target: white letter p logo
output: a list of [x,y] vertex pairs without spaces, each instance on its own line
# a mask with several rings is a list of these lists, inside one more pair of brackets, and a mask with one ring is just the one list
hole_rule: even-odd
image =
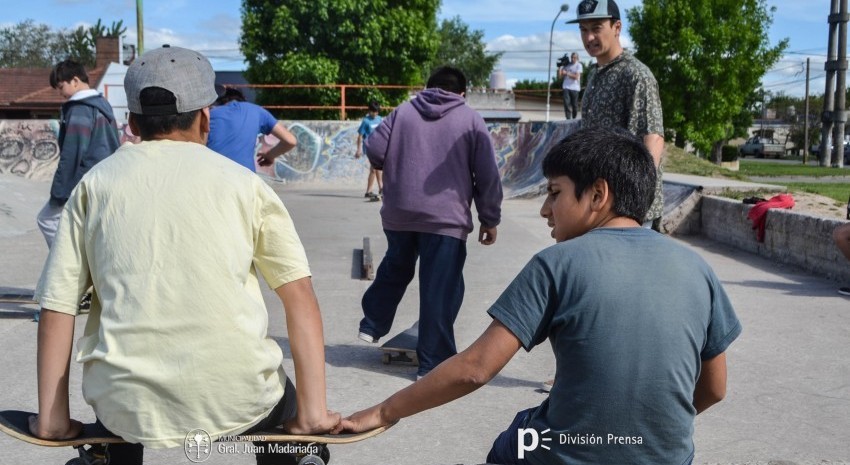
[[[524,459],[525,451],[532,451],[537,448],[539,441],[538,434],[536,430],[529,428],[520,428],[517,432],[518,437],[517,439],[518,459]],[[526,436],[531,436],[531,443],[526,446]]]

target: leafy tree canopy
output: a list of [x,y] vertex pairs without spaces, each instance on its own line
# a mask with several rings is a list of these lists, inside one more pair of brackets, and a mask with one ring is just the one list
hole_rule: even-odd
[[483,39],[484,33],[480,30],[470,30],[468,25],[458,16],[451,19],[443,19],[438,30],[439,38],[439,46],[433,63],[434,67],[445,65],[449,65],[457,68],[464,72],[470,84],[477,87],[488,87],[490,76],[503,53],[486,53]]
[[700,150],[713,152],[719,162],[720,148],[724,142],[735,135],[735,127],[740,128],[749,111],[745,108],[747,100],[759,86],[761,78],[777,61],[788,44],[787,38],[771,48],[768,39],[768,31],[776,8],[768,8],[765,0],[644,0],[643,5],[628,10],[629,30],[637,49],[635,55],[652,70],[659,84],[666,128],[675,133],[676,145],[682,147],[689,140]]
[[[250,82],[257,84],[312,84],[421,85],[423,76],[428,72],[439,44],[436,15],[440,0],[242,0],[242,32],[240,46],[248,64],[246,76]],[[339,90],[331,88],[315,88],[307,91],[300,89],[262,89],[258,94],[259,102],[266,105],[340,105]],[[363,106],[373,99],[384,105],[393,105],[403,100],[408,93],[404,90],[382,92],[368,89],[348,89],[345,104]],[[276,113],[291,118],[336,118],[340,114],[336,111],[308,112],[289,111]]]
[[36,24],[31,18],[11,26],[0,29],[0,67],[6,68],[21,67],[47,68],[64,59],[72,59],[81,63],[88,67],[93,67],[95,63],[95,43],[98,37],[121,36],[127,31],[122,21],[114,22],[107,28],[99,18],[95,25],[88,28],[81,26],[73,30],[60,29],[56,30],[45,24]]

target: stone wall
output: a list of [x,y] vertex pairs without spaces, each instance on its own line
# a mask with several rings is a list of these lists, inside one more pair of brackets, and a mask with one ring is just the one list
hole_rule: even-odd
[[845,221],[812,216],[791,210],[777,209],[769,210],[766,218],[765,239],[763,243],[758,242],[751,221],[746,217],[753,205],[746,205],[739,201],[715,196],[704,196],[698,207],[692,210],[691,215],[698,215],[700,227],[700,234],[713,240],[750,252],[763,256],[777,262],[797,266],[815,274],[821,275],[840,282],[850,283],[850,264],[833,243],[832,230]]

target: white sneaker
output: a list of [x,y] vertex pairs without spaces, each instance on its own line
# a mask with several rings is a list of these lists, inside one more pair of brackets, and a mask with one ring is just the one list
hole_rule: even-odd
[[358,338],[363,341],[365,342],[372,343],[372,344],[377,343],[379,339],[372,336],[363,332],[359,332],[358,334]]
[[838,293],[842,295],[849,296],[850,296],[850,287],[842,287],[838,289]]

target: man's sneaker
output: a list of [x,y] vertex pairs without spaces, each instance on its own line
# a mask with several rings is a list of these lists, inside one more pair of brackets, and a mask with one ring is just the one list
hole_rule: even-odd
[[850,296],[850,287],[842,287],[838,289],[838,293],[842,295],[849,296]]
[[372,343],[372,344],[377,343],[379,339],[362,331],[358,333],[358,338],[363,341],[365,342]]
[[541,385],[541,389],[545,392],[550,392],[554,384],[554,378],[550,380],[544,381]]
[[364,198],[370,198],[374,196],[375,194],[371,192],[367,192],[364,194]]
[[87,314],[90,312],[92,297],[92,293],[89,292],[85,294],[81,300],[79,307],[80,314]]

